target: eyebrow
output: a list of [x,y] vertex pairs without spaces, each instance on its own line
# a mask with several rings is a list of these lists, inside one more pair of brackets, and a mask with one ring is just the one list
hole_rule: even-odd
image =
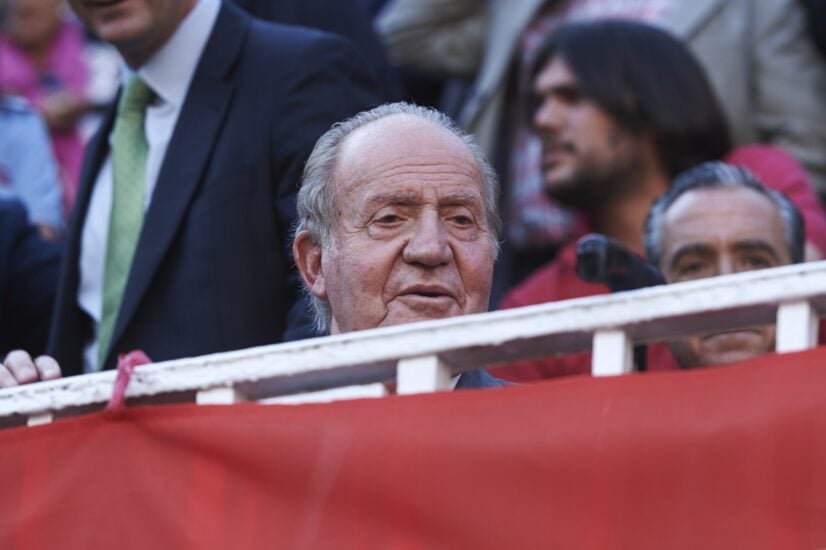
[[691,254],[704,255],[714,254],[714,249],[710,245],[702,243],[693,243],[679,247],[677,250],[671,257],[670,261],[668,263],[668,267],[670,270],[674,269],[679,260],[686,256]]
[[[779,256],[775,248],[765,241],[760,239],[746,239],[735,242],[732,248],[738,252],[759,250],[768,254],[777,262],[781,262]],[[675,252],[668,264],[669,269],[674,269],[679,260],[685,256],[690,254],[705,255],[714,254],[715,250],[712,246],[704,243],[692,243],[681,247]]]
[[468,205],[481,207],[482,203],[480,195],[478,193],[469,191],[463,191],[459,192],[453,192],[441,197],[439,202],[440,206],[444,205],[449,206],[457,206],[455,205],[463,206]]
[[535,97],[557,96],[571,97],[583,95],[582,88],[575,82],[563,82],[554,85],[543,87],[536,86],[533,91]]
[[766,253],[779,263],[780,259],[776,249],[767,242],[760,239],[744,239],[746,240],[737,241],[734,245],[734,250],[739,251],[744,251],[759,250]]
[[380,192],[370,196],[365,203],[369,207],[377,207],[387,205],[412,205],[420,203],[420,194],[415,192],[393,191],[388,192]]

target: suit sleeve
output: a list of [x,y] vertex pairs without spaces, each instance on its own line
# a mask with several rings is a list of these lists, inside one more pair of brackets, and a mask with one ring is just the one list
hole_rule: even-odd
[[4,201],[0,207],[0,225],[2,248],[3,277],[2,284],[2,303],[0,309],[0,355],[4,356],[11,349],[24,349],[37,356],[44,351],[56,290],[61,252],[61,247],[56,243],[42,239],[34,227],[29,224],[24,207],[18,203]]

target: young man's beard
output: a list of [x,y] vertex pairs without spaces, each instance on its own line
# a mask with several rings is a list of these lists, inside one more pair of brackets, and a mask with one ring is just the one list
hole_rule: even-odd
[[638,155],[630,154],[623,158],[618,158],[602,166],[598,166],[594,163],[584,162],[567,178],[552,185],[545,184],[545,191],[548,197],[564,206],[586,212],[614,200],[635,194],[642,185],[642,173],[641,160]]

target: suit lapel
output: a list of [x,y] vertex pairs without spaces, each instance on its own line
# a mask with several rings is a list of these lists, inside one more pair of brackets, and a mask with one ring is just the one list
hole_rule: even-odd
[[136,251],[135,258],[125,290],[109,353],[121,337],[137,309],[154,275],[158,269],[184,219],[192,199],[204,176],[213,146],[219,135],[234,94],[235,85],[230,73],[240,55],[250,21],[248,17],[224,3],[196,70],[164,158]]
[[691,37],[698,32],[715,12],[724,7],[724,0],[692,0],[688,1],[675,2],[669,13],[665,23],[668,28],[678,36],[685,40]]
[[82,349],[90,335],[89,326],[80,319],[85,317],[81,312],[78,303],[78,289],[80,282],[80,266],[82,234],[92,195],[100,169],[109,152],[109,137],[115,117],[117,102],[117,97],[105,115],[100,127],[88,145],[83,164],[78,193],[71,217],[67,237],[52,325],[50,331],[49,353],[58,358],[65,375],[82,374]]
[[99,128],[90,142],[87,149],[87,157],[84,161],[80,181],[81,183],[76,200],[71,225],[71,242],[79,242],[94,187],[103,162],[109,154],[109,137],[114,123],[120,92],[119,92],[109,107]]

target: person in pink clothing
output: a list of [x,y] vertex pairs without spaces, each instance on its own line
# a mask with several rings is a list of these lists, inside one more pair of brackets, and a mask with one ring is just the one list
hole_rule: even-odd
[[803,167],[795,158],[780,147],[761,144],[753,144],[739,147],[730,152],[724,159],[727,163],[745,167],[769,188],[778,191],[787,197],[799,210],[804,220],[806,236],[805,261],[813,261],[823,259],[826,255],[826,212],[815,191],[814,186]]
[[58,162],[63,190],[64,211],[67,216],[71,210],[77,188],[85,145],[77,126],[78,119],[89,110],[89,103],[86,99],[86,91],[90,76],[85,57],[85,38],[80,26],[64,17],[63,0],[10,0],[9,10],[0,35],[0,92],[25,97],[36,107],[48,126],[55,156]]

